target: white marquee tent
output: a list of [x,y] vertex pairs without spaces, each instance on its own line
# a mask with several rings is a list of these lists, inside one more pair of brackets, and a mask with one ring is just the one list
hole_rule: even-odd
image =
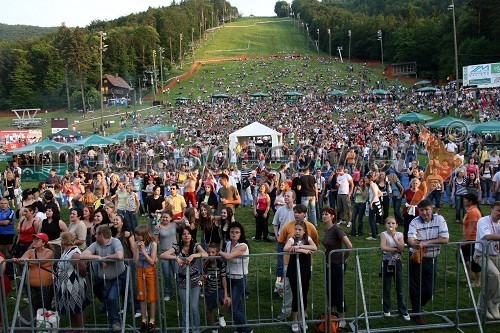
[[235,148],[239,142],[246,141],[247,138],[252,137],[259,137],[270,136],[272,143],[272,147],[278,147],[283,146],[282,133],[276,131],[258,122],[253,123],[240,129],[229,135],[229,147],[231,150]]

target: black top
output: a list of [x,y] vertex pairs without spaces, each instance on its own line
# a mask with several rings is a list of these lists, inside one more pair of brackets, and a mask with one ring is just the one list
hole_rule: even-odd
[[316,182],[315,178],[314,176],[309,174],[310,175],[304,175],[300,177],[299,182],[298,184],[301,185],[302,196],[308,196],[308,197],[312,196],[316,196],[315,186]]
[[59,221],[54,220],[50,223],[49,224],[48,219],[44,219],[42,222],[41,231],[39,232],[47,234],[49,241],[54,240],[59,238],[62,231],[59,226]]

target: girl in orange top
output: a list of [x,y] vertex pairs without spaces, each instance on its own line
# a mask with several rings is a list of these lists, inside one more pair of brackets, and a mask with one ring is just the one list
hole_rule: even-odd
[[[53,264],[50,260],[46,262],[36,261],[34,262],[29,262],[29,279],[30,301],[34,312],[41,308],[51,309],[52,300],[54,295],[53,276]],[[26,251],[22,257],[12,259],[18,264],[22,264],[24,260],[31,260],[54,259],[54,253],[49,243],[48,245],[49,237],[44,233],[33,234],[33,242],[32,249]]]
[[[476,241],[477,224],[478,220],[483,216],[478,208],[478,195],[471,193],[464,195],[464,202],[466,210],[463,220],[463,241]],[[481,267],[472,260],[474,253],[474,242],[469,244],[465,244],[461,246],[469,276],[473,275],[474,281],[472,284],[473,287],[481,287]]]

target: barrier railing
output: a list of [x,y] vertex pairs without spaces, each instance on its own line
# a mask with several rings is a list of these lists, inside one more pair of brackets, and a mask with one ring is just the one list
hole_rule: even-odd
[[[420,312],[413,313],[409,295],[411,286],[408,274],[411,264],[407,250],[402,256],[403,291],[410,315],[424,315],[428,322],[424,325],[417,325],[393,318],[384,317],[382,298],[383,281],[379,276],[382,259],[381,250],[377,248],[335,250],[327,254],[319,250],[312,254],[311,277],[307,303],[303,303],[302,286],[304,282],[300,274],[296,277],[298,301],[299,321],[305,333],[307,326],[326,321],[327,330],[330,320],[340,322],[345,320],[352,331],[360,332],[384,332],[450,328],[460,331],[467,326],[481,333],[486,324],[499,324],[498,320],[486,318],[488,284],[492,283],[487,273],[481,276],[481,290],[473,287],[467,268],[466,261],[462,247],[475,242],[457,242],[441,246],[435,270],[431,270],[433,284],[430,299]],[[248,325],[253,328],[264,327],[279,329],[294,322],[290,319],[276,319],[282,311],[287,315],[291,304],[290,293],[284,292],[281,298],[275,291],[276,258],[284,253],[249,254],[249,275],[244,279],[245,291],[250,291],[249,298],[243,297],[244,312]],[[4,283],[0,283],[0,315],[2,332],[40,331],[36,324],[36,310],[34,306],[32,288],[22,281],[30,281],[30,265],[39,265],[46,261],[60,262],[60,260],[26,260],[15,269],[12,293],[6,294]],[[193,322],[189,293],[185,300],[185,307],[183,312],[175,273],[173,281],[174,296],[169,300],[165,300],[165,279],[158,262],[156,272],[158,291],[157,314],[155,319],[157,331],[198,331],[206,329],[217,330],[219,326],[216,319],[214,326],[210,324],[206,299],[199,305],[200,323]],[[131,262],[127,261],[127,270],[110,283],[116,283],[116,301],[119,307],[120,332],[139,330],[141,320],[134,317],[138,306],[133,301],[137,294],[135,286],[136,270]],[[100,282],[96,280],[93,266],[104,262],[90,262],[87,278],[92,302],[85,310],[85,331],[108,331],[112,323],[108,314],[111,309],[98,302],[95,288]],[[71,327],[69,315],[60,315],[59,326],[42,331],[57,331],[78,330],[78,327]],[[319,315],[334,310],[346,314],[338,319],[317,319]],[[483,271],[490,265],[488,252],[480,254]],[[59,282],[57,276],[53,284],[56,309],[60,301],[56,286]],[[230,318],[232,313],[230,308],[226,316],[227,328],[238,328]],[[208,257],[203,260],[199,259],[197,264],[202,271],[206,261],[220,257]],[[189,274],[186,270],[187,290],[191,290]],[[394,291],[393,285],[390,302],[396,305]],[[201,289],[206,298],[207,293],[205,281]],[[330,297],[334,289],[341,292]],[[0,281],[3,281],[4,272],[0,272]],[[230,295],[233,286],[227,283]],[[182,326],[182,316],[187,319]],[[340,274],[343,283],[338,283]],[[418,280],[422,285],[422,276]],[[339,310],[339,305],[345,308]],[[219,314],[217,308],[214,313]]]

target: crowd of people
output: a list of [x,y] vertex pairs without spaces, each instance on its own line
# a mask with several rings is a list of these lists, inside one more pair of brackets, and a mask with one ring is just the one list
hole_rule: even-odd
[[[446,116],[454,103],[451,86],[434,95],[417,94],[404,90],[396,97],[381,98],[370,93],[372,87],[381,87],[388,82],[371,83],[369,70],[350,72],[338,89],[358,89],[357,95],[326,98],[320,89],[335,72],[304,76],[297,62],[281,72],[270,71],[265,59],[245,65],[244,72],[224,77],[213,83],[223,91],[227,85],[239,85],[247,74],[266,76],[254,89],[269,91],[275,97],[287,88],[273,86],[273,80],[286,76],[294,79],[305,94],[293,103],[274,97],[268,101],[253,101],[236,97],[225,102],[212,104],[201,102],[168,110],[168,118],[179,131],[177,136],[145,141],[129,140],[108,150],[86,148],[80,153],[69,153],[65,160],[73,161],[74,170],[60,177],[54,168],[38,187],[26,189],[21,182],[22,160],[15,160],[3,173],[0,219],[0,256],[14,259],[17,264],[29,263],[29,288],[33,310],[52,308],[52,298],[57,298],[56,307],[61,314],[70,316],[72,327],[79,331],[85,324],[85,309],[90,302],[90,289],[102,303],[112,331],[121,331],[119,304],[127,269],[123,259],[128,259],[133,276],[133,307],[141,321],[141,333],[156,329],[157,304],[162,287],[166,303],[178,294],[182,303],[182,327],[197,332],[200,326],[199,299],[203,289],[209,324],[214,327],[226,327],[225,313],[230,312],[239,332],[250,333],[253,329],[247,324],[245,302],[248,295],[249,242],[276,242],[277,251],[287,253],[276,258],[276,290],[284,295],[279,320],[292,316],[292,332],[298,332],[303,324],[311,275],[311,254],[322,246],[328,254],[328,280],[327,291],[330,307],[337,309],[340,327],[345,327],[344,272],[350,253],[330,251],[353,248],[350,238],[365,236],[368,241],[379,242],[382,252],[383,316],[391,316],[390,292],[391,280],[395,280],[399,315],[420,325],[426,323],[421,309],[433,296],[440,245],[450,241],[447,222],[438,212],[445,204],[455,208],[455,223],[463,225],[463,241],[493,241],[487,253],[490,264],[485,267],[483,262],[484,244],[464,245],[463,250],[475,287],[481,284],[481,272],[488,275],[487,304],[482,305],[488,318],[500,319],[500,256],[498,246],[500,235],[500,177],[498,152],[487,136],[471,136],[466,140],[453,140],[455,134],[442,131],[432,133],[414,124],[397,123],[394,119],[404,108],[416,111],[427,109]],[[257,120],[284,133],[281,165],[276,169],[265,138],[250,138],[239,143],[233,150],[223,149],[229,132]],[[483,119],[498,118],[499,90],[490,90],[476,94],[463,90],[461,115],[478,108]],[[407,308],[403,294],[402,253],[408,245],[410,251],[409,277],[411,309]],[[133,120],[131,125],[165,123],[167,115],[152,115]],[[255,231],[236,220],[236,211],[245,220],[255,218]],[[491,214],[483,218],[478,204],[491,204]],[[162,272],[164,285],[160,287],[155,277],[157,268]],[[70,210],[68,223],[61,220],[61,209]],[[320,228],[325,228],[323,239],[317,234]],[[46,259],[62,259],[55,265]]]

